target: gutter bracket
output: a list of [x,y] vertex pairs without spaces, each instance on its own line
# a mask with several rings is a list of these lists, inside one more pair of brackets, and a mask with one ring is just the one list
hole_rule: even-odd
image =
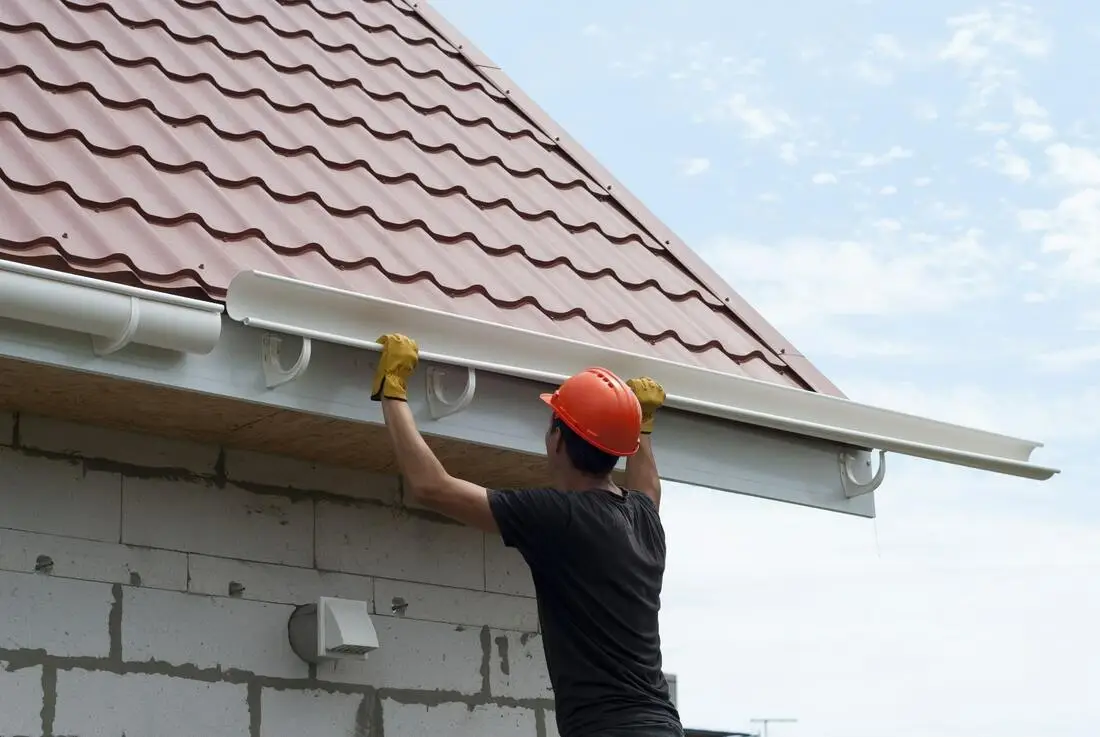
[[136,334],[141,318],[141,310],[140,301],[137,297],[129,296],[130,314],[124,329],[117,337],[111,338],[100,336],[92,336],[93,351],[98,356],[105,356],[115,353],[130,344]]
[[265,384],[268,389],[272,389],[295,380],[305,371],[310,363],[312,343],[311,339],[303,337],[300,352],[293,365],[288,369],[283,369],[282,356],[283,337],[273,333],[265,333],[262,339],[262,364]]
[[466,409],[473,400],[476,389],[476,370],[471,367],[466,367],[466,382],[461,394],[451,402],[444,399],[444,381],[447,374],[447,368],[436,366],[429,366],[427,370],[427,390],[429,409],[432,418],[438,420]]
[[865,463],[869,469],[871,465],[871,459],[864,460],[860,459],[856,452],[849,450],[841,450],[838,454],[842,486],[847,498],[852,498],[874,492],[883,482],[886,470],[886,451],[879,450],[879,461],[878,468],[871,480],[864,483],[858,481],[852,470],[852,463]]

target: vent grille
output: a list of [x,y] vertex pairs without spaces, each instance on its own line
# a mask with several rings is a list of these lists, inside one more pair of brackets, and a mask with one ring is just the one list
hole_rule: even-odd
[[352,654],[361,655],[369,652],[369,648],[365,646],[355,645],[342,645],[330,649],[333,652],[344,654]]

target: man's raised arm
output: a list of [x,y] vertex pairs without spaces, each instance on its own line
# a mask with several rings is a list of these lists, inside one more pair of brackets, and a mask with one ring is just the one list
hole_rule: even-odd
[[626,484],[627,488],[641,492],[650,498],[659,511],[661,498],[661,483],[651,445],[651,435],[657,410],[662,406],[665,400],[665,392],[659,383],[646,377],[627,380],[627,384],[635,392],[642,409],[642,434],[638,451],[626,460]]
[[420,504],[457,521],[488,532],[498,532],[498,527],[489,504],[487,491],[484,487],[450,476],[419,433],[407,401],[407,381],[418,364],[418,348],[414,340],[402,335],[387,334],[377,340],[383,347],[372,386],[372,400],[382,402],[383,414],[403,481],[403,490]]

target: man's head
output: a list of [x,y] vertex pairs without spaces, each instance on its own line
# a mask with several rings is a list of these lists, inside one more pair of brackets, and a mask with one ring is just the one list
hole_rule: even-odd
[[632,455],[637,451],[641,429],[641,407],[633,390],[617,376],[606,369],[590,368],[569,378],[552,394],[543,394],[542,399],[554,410],[546,436],[546,450],[552,478],[557,486],[568,486],[577,483],[607,480],[619,457]]

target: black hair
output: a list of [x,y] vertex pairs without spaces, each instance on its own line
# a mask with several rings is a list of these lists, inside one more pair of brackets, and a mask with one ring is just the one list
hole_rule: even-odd
[[618,457],[603,451],[597,448],[586,441],[564,423],[560,417],[554,416],[553,421],[553,428],[559,430],[565,446],[566,454],[575,468],[582,473],[593,476],[606,476],[610,474],[618,462]]

